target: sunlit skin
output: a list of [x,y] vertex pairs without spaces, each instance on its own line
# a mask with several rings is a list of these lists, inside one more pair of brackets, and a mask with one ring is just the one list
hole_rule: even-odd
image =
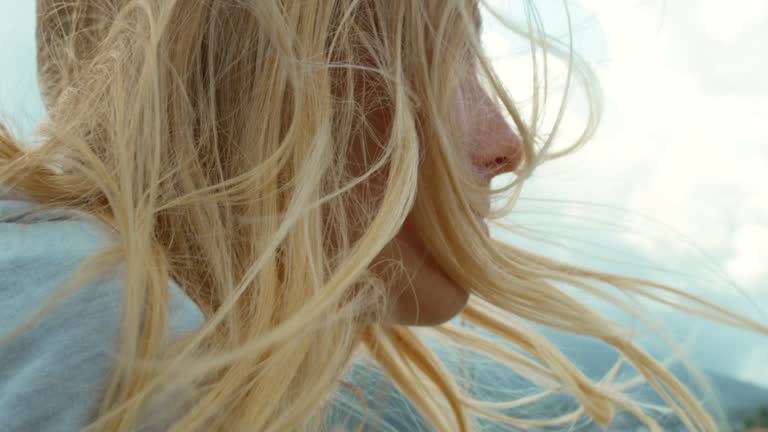
[[[394,293],[402,292],[397,299],[395,315],[390,318],[389,324],[418,325],[436,325],[447,321],[460,313],[468,301],[469,293],[449,278],[431,257],[428,251],[417,235],[411,215],[408,215],[401,229],[392,241],[397,247],[390,245],[381,252],[381,257],[391,257],[398,248],[414,289],[401,289],[409,284],[406,279],[392,281],[391,287]],[[464,143],[468,160],[482,175],[485,181],[484,187],[489,187],[492,176],[515,170],[522,159],[522,148],[520,138],[515,134],[474,76],[465,82],[459,97],[464,99],[464,110],[458,102],[456,108],[458,119],[464,127],[469,129],[467,136],[472,138]]]
[[[387,317],[384,324],[393,324],[426,326],[437,325],[449,320],[461,312],[468,300],[469,293],[448,277],[434,260],[417,234],[412,214],[409,214],[399,232],[377,257],[372,268],[386,268],[375,264],[398,259],[403,263],[406,273],[394,279],[391,272],[386,273],[389,288],[396,303],[392,316]],[[461,154],[478,175],[482,187],[489,187],[491,178],[497,175],[516,170],[523,157],[521,141],[473,74],[469,74],[456,96],[453,109],[458,123],[467,133],[468,140],[462,144]],[[386,109],[373,109],[367,118],[368,125],[375,131],[386,131],[390,125]],[[353,147],[351,159],[364,167],[361,154]],[[365,150],[370,154],[376,151],[373,143],[368,143]],[[369,180],[368,186],[384,179],[376,177]]]

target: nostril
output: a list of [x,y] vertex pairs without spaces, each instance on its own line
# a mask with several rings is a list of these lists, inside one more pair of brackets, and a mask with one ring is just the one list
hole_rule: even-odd
[[505,156],[501,156],[494,159],[486,164],[485,166],[487,169],[495,171],[505,166],[509,163],[509,159]]

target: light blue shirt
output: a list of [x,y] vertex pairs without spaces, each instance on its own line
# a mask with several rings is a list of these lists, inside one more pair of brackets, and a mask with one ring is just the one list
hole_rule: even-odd
[[[91,420],[106,384],[111,363],[110,353],[115,350],[121,315],[120,268],[112,274],[90,283],[57,305],[20,336],[0,346],[0,432],[78,431]],[[4,198],[0,192],[0,234],[0,339],[30,319],[45,303],[77,265],[113,241],[104,226],[83,213],[68,211],[49,212],[46,216],[54,216],[54,220],[44,221],[40,216],[27,224],[18,217],[5,220],[7,215],[33,207],[31,202]],[[203,314],[172,280],[170,286],[170,335],[193,330],[203,324]],[[141,430],[154,430],[151,426]]]

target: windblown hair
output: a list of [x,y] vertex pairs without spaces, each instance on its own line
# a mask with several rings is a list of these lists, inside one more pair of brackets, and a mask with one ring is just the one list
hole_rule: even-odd
[[[633,304],[596,286],[611,285],[624,295],[648,298],[728,324],[768,334],[768,328],[664,284],[574,267],[484,236],[469,208],[476,197],[507,200],[487,217],[496,221],[511,212],[523,184],[540,163],[572,152],[590,139],[599,118],[598,88],[589,70],[569,48],[542,33],[532,1],[527,2],[527,28],[510,23],[484,3],[512,31],[531,42],[535,72],[542,52],[568,59],[568,83],[578,79],[586,86],[591,113],[583,134],[566,150],[552,152],[553,130],[545,141],[539,127],[543,107],[540,75],[535,73],[532,119],[524,122],[483,50],[475,23],[474,1],[462,0],[272,0],[38,0],[38,46],[40,85],[49,116],[38,126],[39,146],[30,147],[4,129],[0,136],[0,182],[47,208],[75,209],[90,214],[114,231],[117,242],[79,267],[70,283],[73,290],[107,269],[124,266],[124,311],[116,361],[90,431],[133,431],[148,410],[164,408],[152,400],[167,389],[184,389],[187,406],[168,426],[170,431],[322,431],[350,366],[358,360],[374,363],[437,431],[476,431],[479,417],[523,427],[564,425],[586,415],[605,426],[620,409],[630,412],[656,431],[661,428],[645,407],[626,394],[635,381],[591,380],[532,325],[539,324],[609,343],[655,388],[689,430],[716,431],[716,422],[695,395],[661,364],[633,342],[627,331],[556,285],[565,283],[636,314]],[[513,345],[515,350],[451,322],[425,329],[380,323],[391,310],[383,278],[370,268],[375,257],[396,234],[411,210],[423,241],[445,273],[472,294],[459,318]],[[449,112],[460,83],[469,74],[481,75],[499,107],[509,113],[522,137],[525,157],[514,181],[488,195],[474,187],[456,149],[464,138]],[[426,333],[485,356],[551,391],[573,395],[580,406],[568,415],[537,419],[500,415],[499,408],[536,402],[538,396],[492,403],[474,398],[424,339]],[[207,321],[198,333],[167,341],[168,279],[174,280],[200,307]],[[370,139],[369,115],[382,109],[391,121],[363,173],[350,170],[349,151]],[[386,179],[385,187],[364,200],[355,192],[376,175]]]

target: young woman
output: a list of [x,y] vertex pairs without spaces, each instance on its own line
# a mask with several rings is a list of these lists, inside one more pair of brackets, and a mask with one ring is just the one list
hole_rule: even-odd
[[[534,97],[534,117],[526,125],[490,65],[479,41],[479,8],[488,7],[473,0],[37,0],[37,32],[40,85],[49,115],[38,129],[41,143],[23,143],[4,129],[0,137],[0,182],[3,186],[0,265],[0,430],[324,431],[340,420],[337,414],[357,401],[369,419],[382,416],[365,405],[361,396],[377,390],[343,381],[352,364],[375,364],[436,431],[476,431],[480,417],[491,419],[500,426],[564,425],[583,415],[607,425],[618,410],[626,410],[659,431],[647,408],[626,395],[631,383],[589,379],[529,322],[597,338],[615,347],[664,398],[688,429],[714,431],[718,426],[696,397],[614,323],[555,285],[567,283],[635,312],[624,298],[592,289],[598,282],[613,285],[625,294],[657,299],[707,317],[768,334],[766,327],[660,284],[577,268],[490,239],[485,221],[509,215],[521,186],[541,162],[564,155],[587,141],[595,125],[593,116],[581,138],[569,149],[555,154],[535,126],[543,105]],[[425,341],[422,330],[491,358],[547,389],[572,395],[581,406],[568,414],[536,419],[502,416],[497,404],[476,399]],[[448,321],[455,316],[518,347],[517,351]],[[559,49],[530,25],[532,32],[509,26],[531,40],[533,48]],[[500,190],[490,190],[491,177],[513,171],[517,179]],[[589,71],[571,59],[569,70],[586,79]],[[347,389],[361,397],[354,402],[340,397]],[[491,211],[491,198],[503,199],[503,206]],[[518,133],[503,118],[512,116]]]

